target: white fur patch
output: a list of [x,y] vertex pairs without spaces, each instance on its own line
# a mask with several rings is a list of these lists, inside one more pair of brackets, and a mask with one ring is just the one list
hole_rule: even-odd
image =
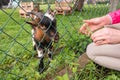
[[34,29],[31,30],[32,34],[32,38],[33,46],[35,46],[36,42],[35,44],[34,37]]
[[37,49],[38,56],[39,58],[43,57],[43,50],[39,50]]
[[33,37],[32,39],[33,45],[34,47],[36,43],[35,42]]
[[[52,57],[52,50],[51,52],[48,48],[48,54],[51,54]],[[53,59],[49,57],[49,61],[51,61]]]
[[32,34],[33,36],[35,31],[34,30],[34,29],[31,30]]
[[54,18],[52,15],[51,15],[47,13],[45,13],[45,15],[43,16],[45,16],[52,20],[53,22]]

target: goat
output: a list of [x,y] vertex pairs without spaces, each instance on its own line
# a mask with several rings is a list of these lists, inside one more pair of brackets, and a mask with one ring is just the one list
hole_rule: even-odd
[[42,73],[44,69],[44,63],[43,61],[45,53],[45,49],[46,47],[48,51],[46,52],[48,52],[49,62],[52,60],[52,49],[53,45],[52,47],[52,42],[58,42],[59,38],[59,35],[56,28],[57,28],[56,25],[55,13],[51,11],[47,11],[44,15],[42,12],[37,12],[32,19],[34,20],[30,21],[25,22],[29,24],[32,26],[32,31],[33,39],[34,49],[37,51],[38,55],[39,59],[40,57],[39,69],[38,69],[40,73]]

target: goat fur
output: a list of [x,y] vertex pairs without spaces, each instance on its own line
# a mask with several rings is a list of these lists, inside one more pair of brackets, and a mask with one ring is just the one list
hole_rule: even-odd
[[43,61],[45,50],[46,47],[48,50],[48,52],[49,62],[52,58],[52,50],[51,52],[52,48],[52,42],[55,41],[53,42],[58,42],[59,38],[59,37],[56,27],[56,19],[55,19],[53,14],[50,13],[52,12],[47,12],[44,14],[41,12],[37,12],[39,13],[36,13],[34,17],[33,16],[32,21],[27,21],[26,23],[30,24],[32,27],[32,31],[33,39],[32,37],[34,47],[36,50],[38,54],[38,56],[40,59],[39,68],[39,72],[43,72],[43,69],[44,65]]

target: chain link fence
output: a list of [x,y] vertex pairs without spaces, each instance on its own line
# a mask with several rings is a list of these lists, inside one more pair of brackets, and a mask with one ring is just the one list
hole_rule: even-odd
[[[83,7],[79,10],[76,11],[76,7],[74,7],[75,1],[76,0],[64,0],[66,1],[70,1],[72,2],[68,5],[72,7],[72,12],[69,14],[56,14],[57,25],[57,29],[59,33],[60,38],[58,43],[53,43],[53,59],[50,64],[47,64],[47,57],[46,55],[45,62],[45,70],[43,73],[39,74],[38,69],[39,60],[40,59],[36,58],[37,52],[33,50],[32,38],[31,29],[30,25],[26,24],[25,20],[26,21],[29,21],[30,19],[29,17],[23,18],[21,17],[19,12],[20,8],[23,9],[21,6],[21,2],[18,0],[19,1],[14,0],[17,4],[18,5],[14,5],[10,8],[5,7],[1,0],[0,0],[1,5],[0,14],[0,80],[50,80],[51,77],[55,77],[59,76],[58,73],[62,68],[67,67],[75,67],[78,58],[81,54],[85,52],[86,47],[91,41],[89,37],[90,36],[86,36],[79,33],[79,29],[82,24],[84,19],[90,19],[90,18],[102,16],[108,13],[110,4],[109,0],[99,0],[95,2],[91,0],[85,0],[84,3]],[[46,12],[50,7],[53,11],[54,10],[56,9],[55,0],[28,0],[30,1],[40,3],[40,10],[44,12]],[[77,78],[70,78],[73,79],[80,80],[82,79],[80,78],[84,76],[78,76]],[[62,78],[59,80],[63,80]],[[27,12],[26,10],[23,11]],[[120,6],[116,7],[119,8],[119,7]],[[61,1],[63,0],[58,0]]]

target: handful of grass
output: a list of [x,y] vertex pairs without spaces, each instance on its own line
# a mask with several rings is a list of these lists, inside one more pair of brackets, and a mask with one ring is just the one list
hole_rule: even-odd
[[91,35],[93,33],[88,25],[89,24],[85,24],[86,28],[88,32],[88,35]]

